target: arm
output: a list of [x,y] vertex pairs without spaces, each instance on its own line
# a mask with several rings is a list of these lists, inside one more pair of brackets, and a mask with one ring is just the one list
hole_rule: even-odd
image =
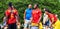
[[16,15],[16,21],[19,22],[20,22],[19,15]]
[[4,18],[3,17],[3,22],[6,22],[7,25],[7,19],[8,15],[7,11],[5,11]]
[[38,23],[39,23],[42,17],[42,14],[41,9],[39,15],[40,15]]
[[16,16],[15,14],[16,20],[17,22],[21,22],[20,21],[19,15],[17,10]]
[[42,15],[41,15],[39,19],[39,22],[38,23],[41,21]]
[[30,18],[30,24],[32,21],[33,17]]
[[52,18],[52,25],[54,22],[54,18]]
[[45,24],[45,17],[46,17],[44,12],[43,20],[43,24]]
[[20,20],[19,15],[17,10],[16,16],[15,14],[17,25],[20,26]]
[[6,22],[7,24],[7,17],[6,16],[3,18],[3,22]]

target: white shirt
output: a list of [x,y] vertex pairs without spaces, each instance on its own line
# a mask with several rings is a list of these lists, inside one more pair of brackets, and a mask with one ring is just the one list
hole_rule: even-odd
[[43,17],[43,21],[44,25],[47,20],[48,22],[48,16],[45,12]]

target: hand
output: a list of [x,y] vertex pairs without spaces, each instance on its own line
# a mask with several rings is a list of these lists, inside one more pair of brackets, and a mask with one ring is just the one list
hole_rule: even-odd
[[20,22],[17,22],[17,25],[20,25]]
[[17,23],[17,28],[20,29],[20,22]]
[[31,24],[33,18],[31,16],[30,21]]

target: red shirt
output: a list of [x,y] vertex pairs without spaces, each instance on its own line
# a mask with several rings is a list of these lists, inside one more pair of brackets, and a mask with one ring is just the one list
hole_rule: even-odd
[[52,23],[52,19],[53,19],[55,23],[57,21],[57,19],[56,15],[49,13],[47,13],[50,20]]
[[58,19],[56,15],[54,15],[54,21],[55,23]]
[[16,9],[11,11],[13,11],[13,13],[11,13],[10,7],[9,9],[5,11],[5,15],[8,17],[7,22],[9,24],[16,23],[16,19],[15,15],[19,14],[18,13]]
[[54,18],[53,14],[49,13],[48,16],[51,22],[52,22],[52,18],[53,20]]
[[40,16],[41,18],[42,13],[40,9],[39,8],[37,9],[32,11],[32,15],[33,19],[32,22],[34,23],[38,23]]

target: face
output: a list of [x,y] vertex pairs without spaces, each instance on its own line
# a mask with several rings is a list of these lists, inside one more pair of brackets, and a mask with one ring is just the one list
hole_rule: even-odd
[[37,8],[37,5],[35,3],[34,8]]
[[56,13],[56,18],[58,16]]
[[29,6],[28,4],[28,8],[32,8],[32,7],[31,3]]
[[44,7],[44,9],[45,14],[46,12]]
[[49,12],[45,11],[46,14]]
[[44,10],[45,12],[45,7]]
[[14,8],[13,6],[10,7],[12,11]]

